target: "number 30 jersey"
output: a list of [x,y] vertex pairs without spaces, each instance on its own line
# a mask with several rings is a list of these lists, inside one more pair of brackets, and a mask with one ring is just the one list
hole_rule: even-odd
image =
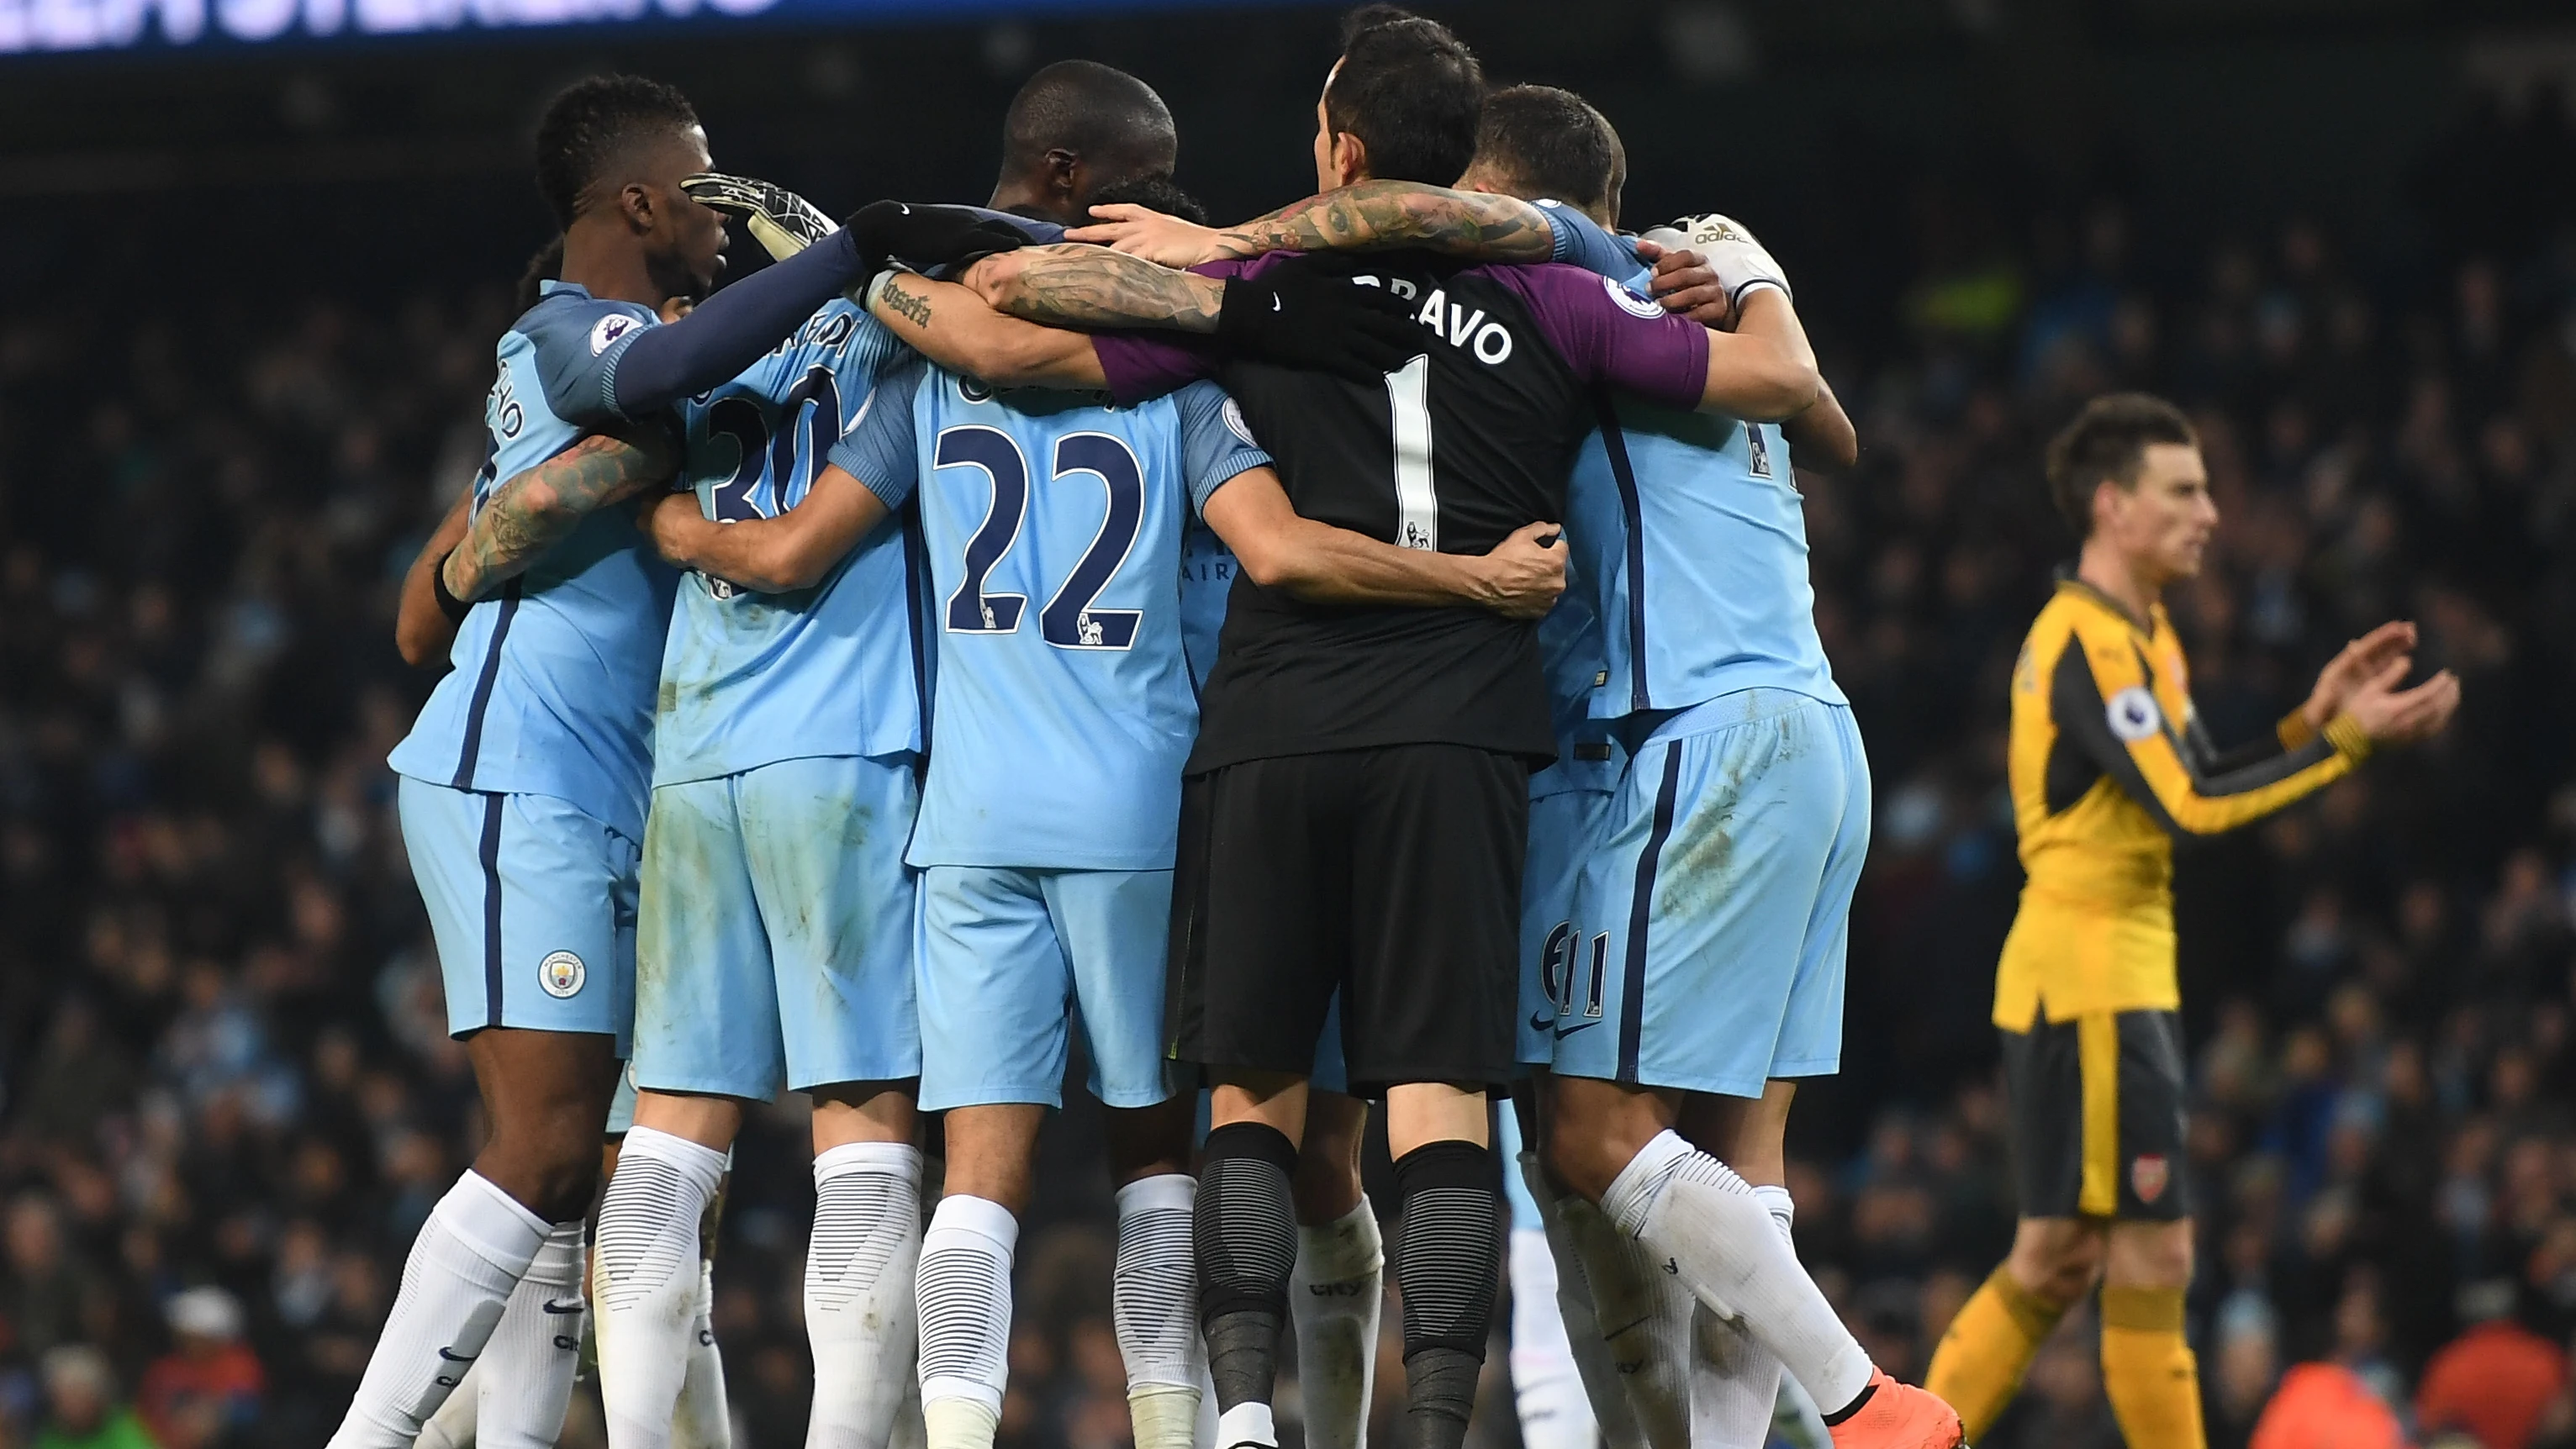
[[1029,389],[1000,392],[945,370],[918,363],[888,377],[864,420],[831,459],[887,500],[916,499],[931,587],[926,609],[937,652],[930,765],[908,863],[1048,869],[1167,869],[1174,861],[1182,764],[1197,730],[1197,709],[1183,648],[1182,559],[1184,524],[1224,482],[1270,461],[1221,390],[1203,382],[1130,409],[1092,395]]
[[[911,567],[904,529],[892,520],[874,530],[809,589],[763,595],[693,571],[683,579],[664,651],[656,719],[654,784],[661,785],[717,777],[796,757],[897,755],[922,749],[924,666],[911,606]],[[726,522],[775,516],[801,502],[832,448],[869,408],[877,376],[911,352],[857,305],[836,299],[735,379],[683,405],[686,445],[680,485],[695,490],[705,517]]]
[[[1376,381],[1218,358],[1198,339],[1146,333],[1105,333],[1094,340],[1114,393],[1124,401],[1197,377],[1219,376],[1278,461],[1284,485],[1299,515],[1406,547],[1482,555],[1524,524],[1565,519],[1567,477],[1579,442],[1592,427],[1594,389],[1616,386],[1670,406],[1695,406],[1706,386],[1707,332],[1606,280],[1569,265],[1485,267],[1402,251],[1359,258],[1284,254],[1199,268],[1205,275],[1244,276],[1287,264],[1330,268],[1356,285],[1383,288],[1415,312],[1422,353]],[[1535,766],[1556,757],[1535,627],[1476,608],[1340,607],[1307,604],[1238,576],[1228,607],[1218,661],[1203,693],[1204,720],[1190,772],[1266,757],[1420,743],[1453,743],[1524,756]]]

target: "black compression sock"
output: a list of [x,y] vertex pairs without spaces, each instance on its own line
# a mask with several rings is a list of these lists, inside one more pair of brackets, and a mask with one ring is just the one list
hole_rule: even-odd
[[1215,1128],[1207,1138],[1194,1226],[1201,1322],[1208,1342],[1210,1369],[1221,1413],[1247,1401],[1268,1404],[1274,1390],[1279,1333],[1286,1317],[1288,1283],[1297,1253],[1297,1235],[1289,1186],[1297,1151],[1284,1134],[1262,1123],[1237,1123]]
[[1403,1294],[1403,1336],[1408,1385],[1407,1449],[1455,1449],[1464,1439],[1493,1313],[1500,1249],[1500,1215],[1489,1148],[1449,1139],[1415,1148],[1395,1165],[1402,1212],[1397,1269]]
[[1408,1354],[1405,1360],[1408,1395],[1407,1413],[1399,1443],[1402,1449],[1459,1449],[1465,1438],[1481,1373],[1483,1356],[1437,1345]]

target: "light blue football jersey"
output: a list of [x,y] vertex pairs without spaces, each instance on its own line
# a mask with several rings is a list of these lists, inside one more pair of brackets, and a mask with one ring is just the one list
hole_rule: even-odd
[[1539,624],[1538,637],[1558,751],[1557,762],[1531,774],[1528,793],[1533,800],[1571,791],[1609,792],[1615,788],[1620,768],[1608,746],[1608,723],[1593,716],[1593,703],[1606,678],[1607,667],[1602,637],[1587,594],[1579,580],[1570,579],[1567,590]]
[[1223,482],[1269,461],[1216,386],[1202,382],[1134,408],[1107,407],[1091,395],[1035,390],[1005,391],[919,363],[888,378],[869,414],[832,460],[882,493],[915,484],[938,657],[929,773],[908,859],[912,864],[1067,869],[1164,869],[1174,858],[1182,767],[1196,734],[1197,710],[1182,633],[1183,524]]
[[[452,671],[439,681],[411,731],[388,758],[396,773],[458,789],[557,796],[635,839],[641,837],[650,777],[655,698],[676,573],[655,556],[625,508],[590,516],[499,593],[472,606],[451,649]],[[614,366],[626,340],[657,323],[650,308],[595,299],[579,285],[548,281],[541,299],[499,339],[497,379],[487,398],[488,458],[474,485],[478,510],[500,483],[559,454],[592,430],[623,420],[613,407]]]
[[1223,540],[1200,519],[1193,517],[1184,526],[1182,549],[1181,602],[1183,638],[1193,690],[1202,688],[1218,657],[1222,628],[1239,561]]
[[[1601,624],[1603,682],[1590,699],[1593,718],[1616,719],[1638,712],[1676,710],[1749,688],[1780,688],[1834,704],[1845,704],[1815,627],[1802,503],[1779,426],[1656,407],[1623,397],[1610,400],[1603,428],[1584,441],[1571,476],[1567,519],[1574,577]],[[1648,275],[1621,241],[1569,207],[1545,206],[1560,256],[1619,278],[1642,294]]]
[[[901,520],[889,518],[808,589],[779,594],[756,593],[694,571],[685,576],[661,665],[653,779],[656,786],[717,777],[788,759],[843,755],[887,756],[922,750],[926,671],[912,598],[911,552]],[[912,353],[860,306],[837,298],[735,379],[684,404],[686,443],[682,482],[696,492],[705,517],[725,522],[776,516],[802,501],[832,450],[870,407],[877,378]]]

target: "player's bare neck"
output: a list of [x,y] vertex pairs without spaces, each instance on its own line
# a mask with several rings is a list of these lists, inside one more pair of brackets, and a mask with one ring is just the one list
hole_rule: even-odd
[[652,278],[651,269],[637,238],[615,218],[603,219],[585,216],[576,218],[566,233],[561,280],[582,286],[598,300],[628,302],[658,309],[665,295]]
[[1037,179],[1023,178],[999,181],[986,204],[987,209],[1068,226],[1083,225],[1091,219],[1087,216],[1075,215],[1064,203],[1064,198],[1055,195]]
[[2150,628],[2153,608],[2161,593],[2161,583],[2135,561],[2126,557],[2098,534],[2085,542],[2076,571],[2076,578],[2119,608],[2142,632]]

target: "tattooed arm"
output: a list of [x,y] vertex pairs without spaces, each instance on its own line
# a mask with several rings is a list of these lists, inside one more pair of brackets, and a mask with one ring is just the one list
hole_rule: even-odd
[[1229,229],[1208,228],[1126,203],[1093,208],[1099,222],[1067,232],[1068,240],[1097,243],[1168,266],[1192,266],[1207,261],[1255,257],[1273,251],[1365,251],[1408,247],[1497,262],[1543,262],[1555,256],[1556,236],[1545,213],[1531,203],[1503,195],[1462,191],[1401,181],[1367,181],[1325,193]]
[[1067,244],[1023,248],[985,258],[969,270],[963,281],[995,310],[1047,326],[1101,329],[1162,328],[1204,334],[1215,333],[1224,295],[1224,280],[1167,268],[1154,262],[1098,246]]
[[463,540],[442,564],[444,584],[456,598],[471,602],[519,574],[596,510],[632,496],[649,485],[668,481],[677,472],[677,448],[658,425],[648,425],[627,436],[593,432],[552,458],[505,481],[476,512]]
[[1081,333],[1045,326],[997,311],[965,286],[892,271],[880,275],[868,296],[871,313],[903,340],[941,366],[995,385],[1098,389],[1107,385],[1092,339]]

